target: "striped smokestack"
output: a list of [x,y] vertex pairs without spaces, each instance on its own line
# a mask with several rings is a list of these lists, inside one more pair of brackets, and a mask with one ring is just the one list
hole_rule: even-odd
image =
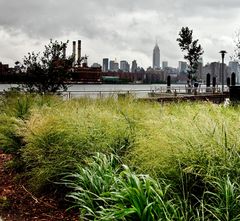
[[78,65],[80,65],[81,55],[81,40],[78,40],[78,56],[77,61]]

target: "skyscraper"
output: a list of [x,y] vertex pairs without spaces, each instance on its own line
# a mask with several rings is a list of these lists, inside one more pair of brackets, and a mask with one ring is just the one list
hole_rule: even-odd
[[108,62],[109,64],[109,59],[107,58],[103,58],[103,62],[102,69],[103,72],[107,72],[108,70],[108,64],[109,66]]
[[123,60],[121,61],[120,62],[120,70],[124,71],[125,72],[129,72],[129,65],[127,61]]
[[180,75],[184,74],[182,75],[187,74],[187,69],[188,65],[187,67],[187,62],[183,61],[179,61],[178,63],[178,67],[179,73]]
[[110,71],[112,71],[117,72],[119,69],[119,65],[117,61],[116,62],[116,58],[115,60],[110,60]]
[[159,69],[160,67],[160,50],[157,43],[156,44],[153,50],[153,69]]
[[115,70],[114,69],[114,60],[110,60],[109,65],[110,72],[111,71]]
[[137,62],[138,61],[134,60],[132,62],[131,72],[133,73],[137,72]]

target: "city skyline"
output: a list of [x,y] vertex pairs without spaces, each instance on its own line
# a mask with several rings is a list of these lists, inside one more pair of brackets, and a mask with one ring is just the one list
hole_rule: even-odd
[[35,51],[43,51],[45,45],[49,43],[49,39],[63,41],[70,40],[67,53],[71,55],[71,41],[78,39],[82,39],[82,55],[88,55],[89,66],[96,62],[101,64],[104,57],[117,58],[118,61],[125,60],[130,61],[137,60],[138,65],[146,69],[152,65],[152,51],[154,43],[157,41],[161,52],[161,61],[168,61],[169,66],[177,67],[179,61],[184,61],[183,57],[184,55],[181,51],[176,40],[181,27],[186,26],[193,30],[193,37],[198,39],[205,52],[203,56],[204,63],[221,60],[219,50],[226,50],[228,53],[225,58],[226,62],[230,61],[229,56],[233,56],[235,44],[234,41],[235,33],[240,27],[238,23],[240,19],[240,2],[236,0],[213,0],[210,2],[206,0],[199,1],[195,0],[182,0],[176,1],[150,0],[146,2],[142,0],[131,2],[124,0],[118,1],[110,0],[103,2],[95,0],[88,1],[78,0],[73,0],[69,2],[65,0],[48,0],[38,1],[24,0],[20,2],[12,0],[0,0],[0,61],[13,65],[16,60],[22,61],[22,59],[28,52]]

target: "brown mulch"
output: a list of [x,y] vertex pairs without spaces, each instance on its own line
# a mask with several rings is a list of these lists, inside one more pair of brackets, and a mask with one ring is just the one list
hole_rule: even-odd
[[15,178],[16,174],[13,170],[7,169],[4,165],[11,160],[11,155],[5,154],[0,150],[0,220],[3,219],[3,221],[61,221],[77,221],[78,217],[77,213],[72,211],[66,211],[66,208],[63,208],[63,205],[55,199],[47,195],[43,196],[37,197],[29,191],[23,183],[17,182]]

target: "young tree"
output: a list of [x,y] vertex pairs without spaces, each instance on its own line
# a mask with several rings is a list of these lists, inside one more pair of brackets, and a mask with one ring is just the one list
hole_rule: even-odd
[[198,67],[198,62],[200,57],[204,52],[200,44],[198,44],[198,38],[197,40],[193,40],[192,33],[194,32],[187,27],[182,27],[181,31],[179,32],[179,36],[180,36],[177,40],[182,51],[186,51],[187,52],[185,56],[184,54],[184,59],[186,59],[187,60],[189,64],[187,65],[189,66],[188,71],[188,78],[192,86],[192,81],[196,80],[196,74]]
[[45,46],[45,49],[42,56],[40,56],[40,53],[35,53],[33,52],[24,57],[23,61],[23,65],[26,71],[26,78],[25,82],[22,86],[24,89],[30,92],[47,93],[51,92],[55,93],[59,90],[67,90],[67,82],[70,78],[71,74],[70,75],[73,59],[73,57],[65,58],[65,49],[68,42],[64,43],[50,40],[49,44]]
[[237,32],[236,30],[236,35],[234,40],[235,46],[234,53],[231,57],[231,60],[238,60],[239,62],[240,58],[240,30],[238,30]]

